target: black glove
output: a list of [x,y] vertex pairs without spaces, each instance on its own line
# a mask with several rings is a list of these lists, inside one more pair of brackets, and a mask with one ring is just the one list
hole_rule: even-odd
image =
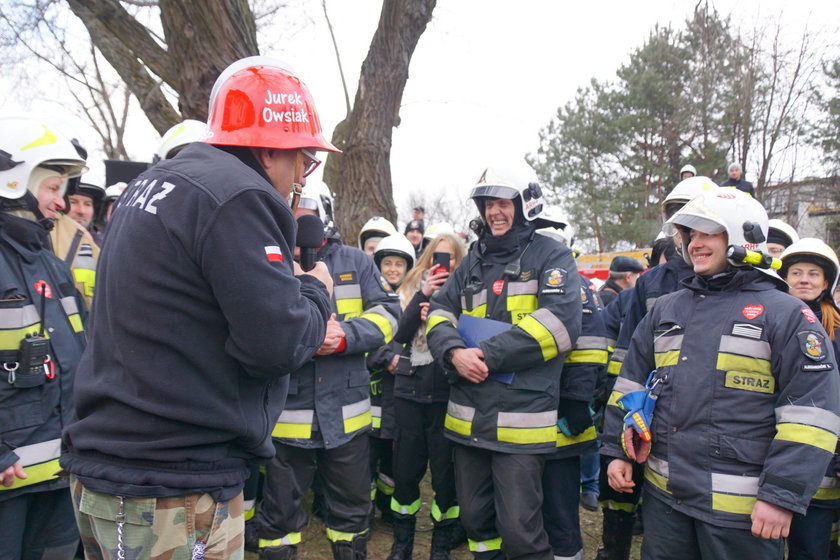
[[593,425],[592,419],[589,409],[589,405],[586,401],[582,401],[565,399],[560,399],[558,409],[558,418],[565,417],[568,424],[569,430],[573,436],[579,435]]

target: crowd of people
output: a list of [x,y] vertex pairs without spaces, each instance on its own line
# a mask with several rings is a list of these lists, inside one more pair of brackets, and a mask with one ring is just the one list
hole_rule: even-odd
[[311,514],[322,518],[334,559],[362,560],[378,515],[393,540],[387,560],[412,559],[424,475],[431,473],[431,560],[445,560],[464,543],[476,559],[583,559],[579,507],[604,512],[598,560],[629,560],[634,532],[643,531],[642,559],[788,558],[793,560],[838,558],[840,394],[838,256],[822,239],[801,238],[791,225],[769,218],[737,163],[722,186],[685,165],[661,206],[663,226],[646,263],[618,256],[600,287],[576,269],[573,226],[547,202],[535,172],[523,162],[500,162],[482,170],[469,196],[479,217],[470,224],[472,239],[445,223],[427,225],[424,208],[416,207],[402,232],[383,216],[369,217],[355,240],[343,239],[334,220],[337,202],[325,183],[306,179],[320,163],[319,153],[339,151],[323,136],[312,94],[289,65],[267,57],[248,57],[227,67],[211,90],[208,122],[184,121],[163,135],[153,165],[132,180],[104,186],[88,181],[86,149],[38,119],[0,118],[0,350],[6,375],[0,394],[0,559],[120,559],[242,559],[247,549],[266,560],[291,560],[309,547],[303,534]]

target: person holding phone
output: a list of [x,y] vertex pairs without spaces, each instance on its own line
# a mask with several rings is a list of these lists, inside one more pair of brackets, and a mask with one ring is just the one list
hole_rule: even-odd
[[420,507],[420,482],[429,464],[432,476],[432,485],[435,495],[431,510],[434,527],[432,538],[431,559],[448,560],[450,548],[461,540],[452,538],[460,524],[455,489],[451,444],[444,436],[443,427],[449,393],[449,384],[443,370],[430,353],[425,335],[425,325],[431,296],[445,283],[451,271],[457,268],[465,253],[464,244],[453,234],[443,234],[431,242],[419,258],[416,266],[408,273],[399,290],[403,312],[394,340],[406,347],[392,364],[394,376],[394,405],[396,421],[394,459],[394,476],[395,486],[391,504],[394,520],[394,542],[388,560],[409,560],[412,554],[417,511]]

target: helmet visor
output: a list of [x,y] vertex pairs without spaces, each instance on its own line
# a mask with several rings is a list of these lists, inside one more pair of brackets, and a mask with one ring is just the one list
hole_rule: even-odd
[[721,233],[726,231],[726,227],[718,222],[708,217],[685,213],[678,212],[663,225],[662,231],[671,236],[675,232],[677,224],[691,230],[696,230],[709,235]]
[[513,199],[519,195],[519,191],[512,187],[493,185],[477,185],[472,190],[470,198],[485,197],[490,198]]
[[314,211],[320,215],[319,208],[317,202],[313,199],[305,196],[301,196],[299,202],[298,207],[301,208]]

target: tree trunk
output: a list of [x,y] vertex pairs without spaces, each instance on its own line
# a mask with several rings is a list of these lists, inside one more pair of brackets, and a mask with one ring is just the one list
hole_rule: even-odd
[[339,145],[345,153],[330,158],[338,159],[338,171],[334,187],[337,197],[337,220],[342,236],[352,244],[362,224],[371,216],[378,215],[396,221],[396,210],[393,199],[390,166],[390,152],[393,127],[398,126],[401,99],[407,79],[410,60],[419,39],[431,18],[437,0],[384,0],[378,27],[363,65],[353,108],[345,126],[340,127],[342,134],[346,129],[346,140]]

